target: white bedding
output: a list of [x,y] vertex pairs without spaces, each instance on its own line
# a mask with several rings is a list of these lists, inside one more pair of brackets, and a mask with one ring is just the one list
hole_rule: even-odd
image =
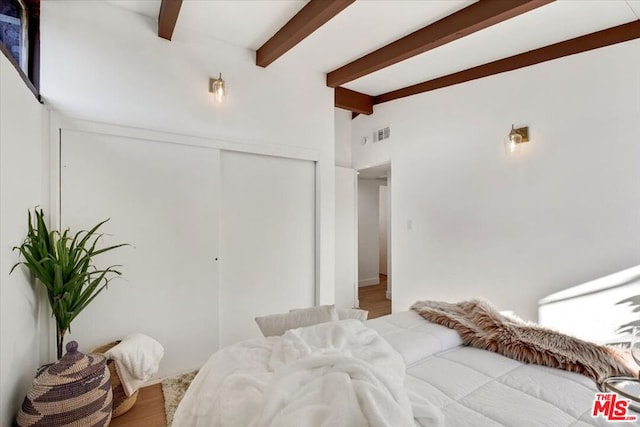
[[[249,340],[226,348],[214,354],[197,375],[175,414],[173,427],[246,426],[399,426],[414,426],[411,405],[404,387],[405,365],[399,354],[373,330],[356,320],[345,320],[288,331],[281,337]],[[434,421],[431,425],[438,425],[439,411],[429,403],[424,409]]]
[[[611,426],[610,422],[591,416],[596,390],[595,382],[585,376],[552,368],[524,364],[492,352],[463,346],[457,333],[445,327],[427,322],[415,312],[407,311],[368,321],[367,325],[376,330],[403,356],[407,365],[405,387],[412,403],[417,424],[427,426],[429,422],[422,419],[416,407],[425,401],[436,405],[443,413],[446,426],[494,427],[499,426],[519,427],[538,426],[554,427]],[[625,422],[617,425],[627,426],[640,424]]]
[[[523,427],[534,426],[557,427],[607,426],[611,424],[602,418],[592,418],[591,412],[596,391],[595,383],[587,377],[555,369],[521,363],[495,353],[463,346],[456,331],[428,322],[412,310],[365,322],[366,328],[357,321],[343,321],[289,331],[281,338],[249,340],[226,348],[213,355],[197,376],[177,411],[173,427],[248,426],[312,426],[407,425],[461,427]],[[640,423],[621,423],[625,426]]]

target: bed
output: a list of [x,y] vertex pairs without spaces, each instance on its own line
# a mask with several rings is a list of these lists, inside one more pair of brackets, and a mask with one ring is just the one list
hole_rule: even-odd
[[[456,331],[427,321],[413,310],[363,322],[347,320],[288,331],[283,337],[249,340],[224,349],[213,355],[202,369],[187,392],[176,413],[173,427],[244,426],[302,426],[367,425],[472,426],[477,427],[518,426],[576,427],[611,425],[601,416],[594,418],[592,412],[596,391],[595,381],[585,376],[557,369],[521,363],[493,352],[465,346]],[[632,422],[623,425],[639,425]]]

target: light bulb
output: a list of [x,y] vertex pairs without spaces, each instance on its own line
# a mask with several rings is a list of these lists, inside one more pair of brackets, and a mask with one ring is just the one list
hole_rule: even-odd
[[224,101],[226,94],[226,89],[224,80],[222,78],[220,72],[219,78],[215,79],[210,79],[210,87],[209,91],[214,94],[214,98],[218,103],[222,103]]
[[521,135],[515,130],[513,125],[512,124],[512,128],[508,136],[509,136],[509,139],[513,145],[518,144],[522,142],[522,135]]
[[508,155],[514,155],[520,151],[520,145],[523,139],[522,135],[518,133],[515,129],[513,124],[511,130],[504,140],[505,150]]
[[225,94],[224,86],[218,84],[214,89],[214,94],[216,101],[220,103],[224,100]]

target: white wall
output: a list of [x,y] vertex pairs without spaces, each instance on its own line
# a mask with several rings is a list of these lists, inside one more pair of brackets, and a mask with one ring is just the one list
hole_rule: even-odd
[[[638,264],[640,257],[640,167],[640,41],[632,41],[376,106],[373,116],[360,116],[353,121],[352,137],[353,165],[357,169],[391,160],[393,173],[392,224],[393,311],[406,310],[417,299],[459,300],[481,295],[493,300],[500,309],[511,309],[528,319],[536,319],[536,301],[546,294]],[[531,138],[520,157],[507,158],[502,141],[512,124],[530,126]],[[393,140],[363,147],[357,141],[377,126],[390,123],[393,129]]]
[[[80,2],[73,0],[43,1],[41,14],[42,64],[42,94],[63,115],[97,121],[193,135],[223,137],[261,144],[267,143],[321,149],[333,160],[334,121],[333,90],[326,87],[324,75],[286,66],[277,62],[266,68],[256,66],[253,51],[181,31],[170,41],[157,37],[157,21],[103,1]],[[228,87],[228,96],[224,103],[218,105],[208,91],[209,77],[217,76],[221,71]]]
[[44,109],[20,78],[17,72],[4,55],[0,55],[0,273],[0,425],[9,426],[35,375],[35,369],[46,361],[41,352],[48,338],[48,331],[39,318],[46,300],[39,299],[31,283],[31,277],[25,268],[19,268],[10,276],[9,271],[19,257],[11,249],[24,240],[27,230],[27,210],[47,202],[43,196],[43,170],[48,161],[43,145],[43,130]]
[[375,179],[361,179],[358,180],[358,282],[359,286],[364,286],[379,284],[379,191],[380,181]]
[[[275,63],[266,69],[255,66],[255,52],[208,39],[183,31],[170,42],[156,36],[156,21],[104,2],[55,1],[43,2],[41,11],[42,57],[42,93],[46,100],[65,116],[109,123],[252,144],[256,146],[300,147],[319,151],[319,179],[317,183],[319,194],[318,219],[320,224],[319,241],[319,303],[333,303],[335,290],[334,227],[334,151],[335,147],[333,93],[325,84],[325,76]],[[222,105],[215,104],[208,90],[208,78],[223,73],[228,86],[228,98]]]
[[334,113],[335,133],[335,165],[343,167],[351,167],[351,130],[352,112],[345,110],[336,108]]
[[[585,340],[603,343],[622,342],[631,340],[631,327],[626,325],[640,324],[640,317],[637,310],[640,302],[640,265],[547,296],[540,301],[539,314],[539,320],[540,324]],[[627,303],[620,304],[621,300]]]
[[355,283],[357,279],[356,274],[356,229],[357,225],[356,212],[356,190],[357,178],[356,171],[350,168],[336,167],[336,203],[335,207],[336,213],[335,228],[336,232],[335,241],[335,259],[336,277],[335,306],[341,308],[351,308],[358,305]]
[[388,242],[388,189],[387,185],[380,185],[379,188],[379,273],[387,275]]

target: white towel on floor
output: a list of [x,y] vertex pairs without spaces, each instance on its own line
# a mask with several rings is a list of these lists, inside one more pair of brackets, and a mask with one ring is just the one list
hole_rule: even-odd
[[164,354],[164,349],[161,344],[149,336],[139,333],[134,333],[126,337],[117,345],[105,352],[105,356],[110,359],[114,360],[116,368],[125,392],[127,396],[130,396],[156,373],[158,372],[160,361]]

